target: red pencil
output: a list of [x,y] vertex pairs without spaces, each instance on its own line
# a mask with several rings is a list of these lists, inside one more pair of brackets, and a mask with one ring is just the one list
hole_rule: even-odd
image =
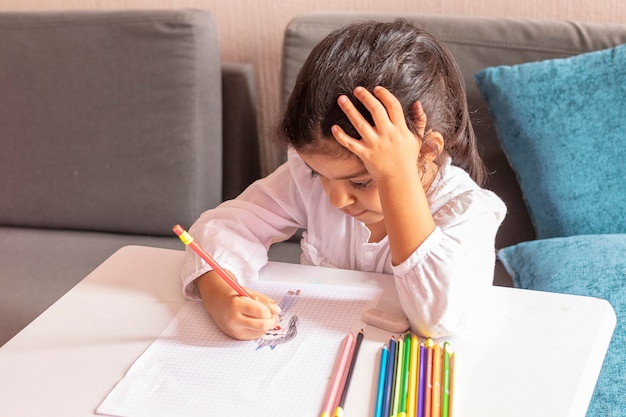
[[193,238],[183,227],[177,224],[173,228],[174,233],[177,234],[180,239],[185,245],[190,247],[204,260],[209,264],[218,275],[222,278],[241,296],[252,298],[250,294],[219,265]]

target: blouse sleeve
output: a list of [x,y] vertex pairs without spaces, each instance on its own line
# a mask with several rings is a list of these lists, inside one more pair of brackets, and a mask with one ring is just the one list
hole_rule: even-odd
[[[298,187],[294,179],[291,165],[289,161],[268,176],[252,184],[236,199],[224,202],[215,208],[204,212],[188,231],[216,260],[223,268],[232,272],[241,283],[249,282],[257,279],[259,270],[267,263],[267,251],[272,243],[288,239],[299,227],[305,227],[306,218],[301,196],[302,192]],[[212,268],[187,247],[182,268],[183,292],[186,297],[199,300],[200,296],[194,281]]]
[[472,304],[479,302],[486,291],[492,284],[495,259],[494,243],[497,230],[504,217],[506,209],[501,200],[490,191],[479,189],[475,189],[464,193],[449,202],[433,215],[437,228],[427,239],[405,262],[393,267],[396,286],[401,305],[415,331],[425,336],[436,338],[460,332],[465,327],[464,319]]

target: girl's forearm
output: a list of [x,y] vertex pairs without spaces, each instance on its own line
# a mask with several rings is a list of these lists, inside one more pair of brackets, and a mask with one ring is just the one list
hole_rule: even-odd
[[422,244],[435,228],[435,223],[430,210],[423,187],[418,176],[414,172],[413,175],[399,176],[379,180],[379,192],[390,248],[393,265],[398,265],[404,261]]

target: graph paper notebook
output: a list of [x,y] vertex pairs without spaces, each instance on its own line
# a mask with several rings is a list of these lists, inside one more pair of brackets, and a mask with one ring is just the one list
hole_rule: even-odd
[[294,410],[302,417],[319,415],[338,350],[347,333],[358,330],[360,314],[365,309],[375,306],[382,293],[380,289],[260,281],[249,287],[272,297],[283,310],[280,326],[255,341],[236,341],[226,336],[215,326],[200,302],[187,302],[160,336],[131,367],[98,408],[96,413],[124,417],[148,417],[253,415],[257,417],[293,416]]

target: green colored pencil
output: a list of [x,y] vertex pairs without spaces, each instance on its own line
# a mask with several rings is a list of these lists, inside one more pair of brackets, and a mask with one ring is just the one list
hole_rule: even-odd
[[450,371],[450,362],[452,350],[448,342],[444,342],[443,365],[443,379],[442,396],[442,400],[441,417],[449,417],[450,403],[450,382],[451,378]]
[[401,384],[402,384],[401,380],[403,367],[404,355],[404,345],[403,340],[404,339],[400,338],[397,343],[396,350],[396,363],[394,377],[394,390],[393,401],[390,416],[394,417],[398,416],[400,404]]
[[410,371],[411,338],[411,334],[406,334],[404,341],[404,355],[402,372],[401,381],[401,387],[399,412],[399,416],[402,417],[406,416],[407,408],[408,386]]

